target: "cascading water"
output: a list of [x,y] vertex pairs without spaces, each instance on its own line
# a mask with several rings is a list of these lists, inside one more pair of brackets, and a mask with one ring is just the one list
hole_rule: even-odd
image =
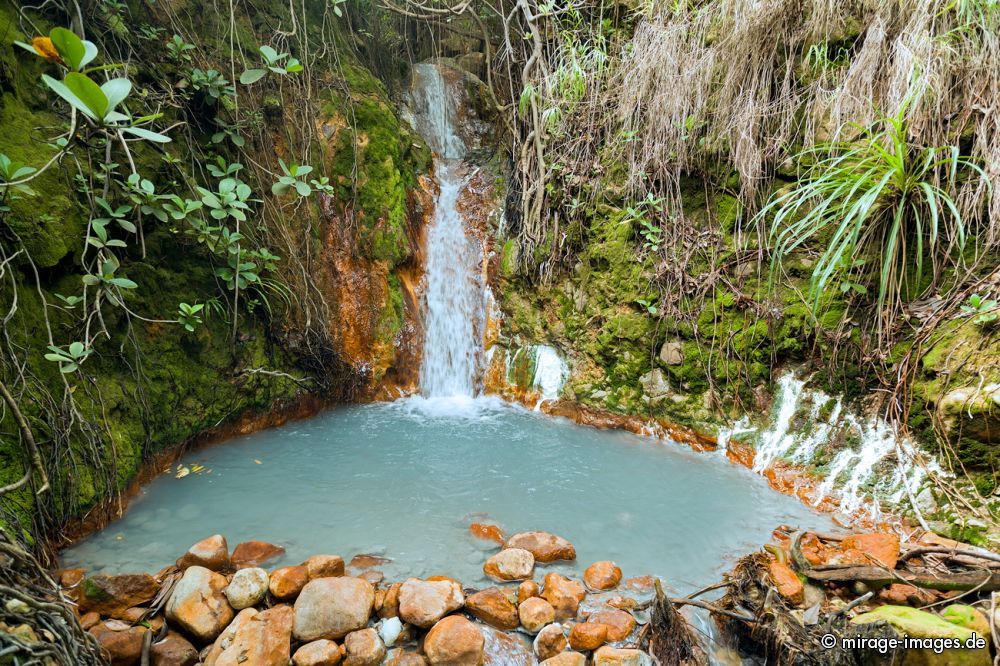
[[454,97],[439,67],[429,63],[415,65],[412,93],[416,124],[436,155],[436,175],[440,189],[433,219],[428,229],[426,243],[426,310],[425,327],[426,333],[420,377],[421,391],[425,397],[473,397],[478,393],[482,367],[482,325],[485,317],[486,293],[478,267],[482,257],[482,247],[468,232],[457,205],[465,181],[468,166],[462,161],[468,150],[456,130],[457,111]]

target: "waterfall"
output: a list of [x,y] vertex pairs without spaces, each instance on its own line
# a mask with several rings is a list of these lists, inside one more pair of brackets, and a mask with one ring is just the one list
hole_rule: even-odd
[[[915,445],[902,437],[885,420],[875,417],[866,418],[845,408],[842,401],[817,390],[807,389],[805,381],[788,372],[777,380],[778,390],[770,419],[758,433],[743,420],[732,428],[719,433],[719,441],[728,443],[733,436],[756,432],[750,439],[755,447],[753,471],[762,473],[780,461],[814,467],[825,472],[812,500],[818,506],[827,496],[836,498],[843,513],[877,520],[881,514],[881,505],[897,508],[911,496],[916,495],[926,477],[925,467],[939,474],[944,473],[933,459],[917,451]],[[917,462],[922,456],[924,467]]]
[[440,188],[433,219],[428,228],[426,242],[425,339],[420,377],[421,393],[427,397],[473,397],[478,393],[482,368],[482,327],[485,319],[486,291],[479,268],[482,258],[481,244],[468,233],[457,203],[466,182],[467,167],[463,159],[468,152],[456,129],[455,120],[458,116],[455,98],[439,66],[429,63],[415,64],[411,95],[417,127],[435,153],[435,173]]

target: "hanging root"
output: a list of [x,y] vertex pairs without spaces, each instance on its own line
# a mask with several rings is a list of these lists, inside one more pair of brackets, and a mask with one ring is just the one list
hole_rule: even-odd
[[106,663],[96,639],[82,629],[69,601],[62,595],[57,584],[49,576],[36,559],[11,540],[6,532],[0,530],[0,663],[31,664],[58,664],[62,666],[86,666]]

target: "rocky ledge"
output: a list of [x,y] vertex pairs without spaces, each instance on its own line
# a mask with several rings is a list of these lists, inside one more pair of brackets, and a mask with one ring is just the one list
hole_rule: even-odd
[[538,566],[576,558],[574,545],[559,536],[534,530],[505,538],[495,525],[470,525],[472,536],[493,541],[501,548],[484,562],[483,571],[496,585],[476,590],[446,576],[387,582],[376,568],[380,558],[358,555],[347,565],[339,555],[315,555],[297,565],[266,569],[260,566],[284,553],[283,548],[262,542],[244,542],[230,551],[225,537],[213,535],[191,546],[173,565],[155,574],[87,575],[80,568],[57,571],[64,593],[76,603],[81,625],[94,636],[115,665],[189,666],[200,663],[209,666],[331,666],[417,665],[542,664],[565,666],[644,666],[653,662],[645,650],[654,580],[648,577],[623,580],[621,569],[611,561],[594,562],[577,581],[555,572],[539,573]]

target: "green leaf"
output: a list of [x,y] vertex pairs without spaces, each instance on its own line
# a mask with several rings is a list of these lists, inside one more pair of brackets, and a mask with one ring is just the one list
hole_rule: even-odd
[[74,70],[80,70],[84,64],[84,60],[87,55],[87,50],[82,40],[74,33],[66,28],[56,27],[51,30],[49,37],[67,66]]
[[47,75],[43,74],[42,79],[44,83],[66,101],[74,108],[88,117],[96,121],[100,120],[79,97],[77,97],[63,82],[58,81]]
[[241,74],[239,78],[240,83],[244,85],[250,85],[258,81],[267,74],[267,70],[263,69],[248,69]]
[[100,87],[86,75],[75,72],[70,72],[65,77],[63,83],[77,98],[83,102],[97,120],[103,121],[109,109],[109,103],[108,98]]
[[85,352],[85,347],[83,343],[77,341],[69,344],[69,352],[73,358],[78,358]]
[[131,90],[132,86],[131,82],[126,78],[116,78],[108,81],[100,86],[101,91],[105,94],[108,102],[108,112],[112,111],[127,97]]
[[168,136],[137,127],[122,127],[121,131],[138,137],[150,141],[158,143],[166,143],[171,141],[172,139]]
[[259,47],[259,51],[268,63],[268,64],[272,64],[281,57],[271,46],[265,45]]
[[130,289],[134,289],[138,287],[137,283],[129,279],[125,278],[113,278],[107,281],[112,284],[121,288]]
[[[85,50],[85,54],[80,63],[80,68],[86,67],[98,54],[98,49],[96,45],[90,41],[84,40],[83,42]],[[114,69],[122,66],[115,63],[115,65],[106,66],[98,69]]]

